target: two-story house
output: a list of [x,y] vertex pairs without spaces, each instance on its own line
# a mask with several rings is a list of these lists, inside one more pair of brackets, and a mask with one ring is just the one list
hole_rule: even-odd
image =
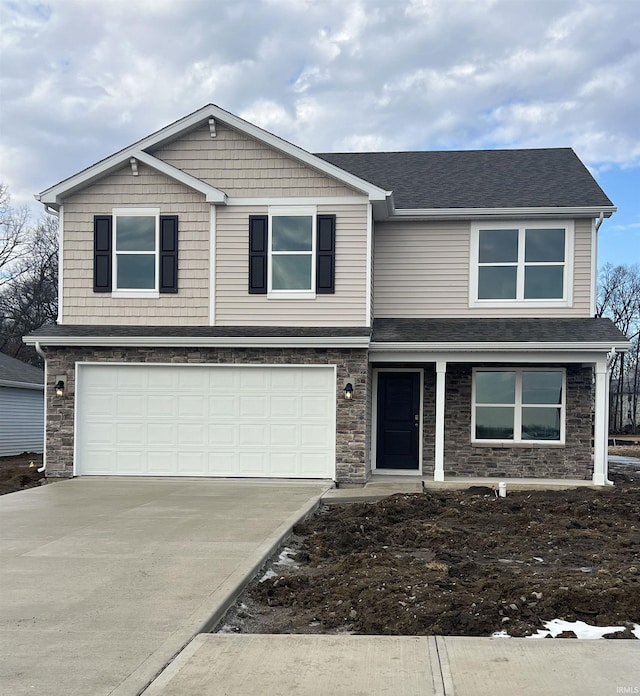
[[59,320],[25,338],[46,356],[46,463],[48,476],[99,475],[325,478],[363,484],[374,472],[424,476],[440,481],[453,477],[558,477],[606,483],[608,353],[626,350],[628,342],[609,320],[595,318],[597,229],[615,208],[571,149],[323,154],[309,153],[211,104],[42,192],[37,198],[60,220]]

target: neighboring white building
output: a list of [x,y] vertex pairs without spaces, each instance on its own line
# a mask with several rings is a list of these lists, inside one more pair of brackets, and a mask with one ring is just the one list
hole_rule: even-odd
[[44,371],[40,369],[0,353],[0,456],[10,456],[25,452],[42,453],[44,442]]

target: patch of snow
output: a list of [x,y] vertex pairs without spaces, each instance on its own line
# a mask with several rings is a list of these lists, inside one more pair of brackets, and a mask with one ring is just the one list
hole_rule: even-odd
[[260,578],[259,582],[262,583],[269,579],[278,575],[275,571],[274,571],[270,569],[265,572],[265,574]]
[[286,546],[279,555],[278,559],[275,563],[275,565],[288,565],[290,566],[295,565],[295,561],[290,556],[295,556],[297,552],[292,549]]
[[500,630],[502,631],[497,631],[492,634],[490,638],[511,638],[511,636],[504,630]]
[[239,632],[239,629],[230,624],[225,624],[217,630],[217,633],[223,633],[221,634],[231,633],[235,633]]
[[[625,626],[613,626],[603,627],[593,626],[581,621],[571,622],[557,619],[544,623],[546,630],[539,629],[536,634],[532,634],[529,638],[537,639],[549,636],[555,637],[564,631],[573,631],[578,639],[601,639],[605,635],[625,630]],[[635,624],[631,632],[638,638],[640,638],[640,624]]]

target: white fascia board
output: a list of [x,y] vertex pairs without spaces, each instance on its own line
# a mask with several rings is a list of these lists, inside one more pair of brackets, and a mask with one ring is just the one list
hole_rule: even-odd
[[333,206],[342,205],[364,205],[370,202],[365,196],[346,196],[344,197],[334,196],[314,197],[228,197],[226,200],[227,207],[240,206],[312,206],[329,205]]
[[44,384],[32,383],[21,382],[8,380],[0,380],[0,387],[16,388],[20,389],[35,390],[44,391]]
[[225,111],[214,105],[210,104],[122,150],[51,187],[36,196],[37,200],[54,208],[61,204],[63,198],[76,190],[122,166],[137,152],[159,146],[212,117],[229,126],[342,182],[368,195],[370,200],[386,200],[390,193],[345,171],[306,151]]
[[419,351],[377,351],[369,350],[369,362],[377,364],[402,362],[407,363],[464,363],[525,364],[559,364],[568,363],[588,365],[596,364],[606,355],[606,351],[534,351],[465,351],[439,352],[427,353]]
[[556,352],[565,353],[590,351],[607,352],[614,348],[619,352],[626,352],[630,347],[629,341],[615,343],[593,342],[546,342],[542,343],[524,342],[419,342],[371,342],[370,347],[371,352],[379,351],[390,352],[416,351],[426,353],[467,352]]
[[197,191],[205,195],[206,202],[215,203],[226,203],[226,194],[220,190],[193,176],[145,152],[139,150],[134,152],[131,156],[155,170],[183,184],[187,187]]
[[605,217],[609,217],[618,210],[615,206],[597,207],[590,206],[586,207],[547,207],[491,208],[411,209],[396,209],[391,217],[412,220],[432,219],[436,220],[451,219],[507,218],[564,217],[597,217],[601,214]]
[[68,347],[83,346],[116,347],[231,347],[254,348],[368,348],[370,340],[368,336],[328,337],[180,337],[169,336],[151,337],[146,336],[140,337],[130,336],[126,337],[104,336],[97,337],[85,336],[81,337],[57,336],[40,336],[36,337],[26,337],[22,340],[30,346],[37,342],[43,346],[64,346]]

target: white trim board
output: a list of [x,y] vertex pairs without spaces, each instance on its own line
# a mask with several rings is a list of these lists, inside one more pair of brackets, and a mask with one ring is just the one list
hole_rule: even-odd
[[218,347],[283,348],[327,347],[340,348],[369,348],[369,336],[325,337],[261,337],[257,336],[237,337],[180,337],[168,336],[164,337],[132,336],[123,337],[111,336],[84,336],[80,337],[60,336],[45,336],[31,337],[27,336],[23,339],[26,344],[33,345],[37,342],[44,346],[60,346],[141,347]]

